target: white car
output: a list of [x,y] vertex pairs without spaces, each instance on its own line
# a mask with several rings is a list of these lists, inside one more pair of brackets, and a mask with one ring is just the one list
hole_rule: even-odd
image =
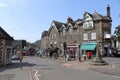
[[13,56],[12,54],[12,60],[19,60],[19,58],[18,54],[14,54]]

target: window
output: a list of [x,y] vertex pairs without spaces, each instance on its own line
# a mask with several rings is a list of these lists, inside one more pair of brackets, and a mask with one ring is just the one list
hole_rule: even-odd
[[50,43],[51,44],[53,44],[52,40]]
[[79,33],[80,32],[78,27],[77,32]]
[[88,24],[86,23],[84,23],[83,28],[88,28]]
[[66,34],[65,28],[63,31],[63,36],[67,35]]
[[56,46],[57,42],[57,41],[55,41],[54,43]]
[[88,24],[89,28],[92,28],[93,27],[91,22],[89,22],[89,26]]
[[72,34],[72,28],[69,29],[69,34]]
[[52,39],[55,39],[56,38],[56,34],[52,34]]
[[92,32],[94,33],[91,33],[91,40],[95,40],[96,38],[96,32]]
[[104,38],[110,38],[111,35],[110,35],[108,31],[104,31]]
[[88,35],[89,34],[85,33],[83,35],[83,40],[88,40]]
[[51,36],[53,40],[53,33]]
[[54,39],[54,34],[52,34],[52,39]]
[[93,21],[87,21],[83,23],[83,28],[85,29],[89,28],[93,28]]
[[54,38],[56,38],[56,34],[54,34]]

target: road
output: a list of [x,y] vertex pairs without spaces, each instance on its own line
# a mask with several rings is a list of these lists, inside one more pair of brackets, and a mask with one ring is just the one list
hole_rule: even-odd
[[107,74],[113,76],[119,76],[120,78],[120,58],[112,57],[106,57],[102,59],[104,59],[104,60],[111,64],[114,64],[115,66],[115,68],[113,69],[103,69],[105,70],[97,69],[91,69],[92,71],[99,72],[103,74]]
[[120,80],[120,78],[118,77],[105,74],[99,73],[100,72],[95,72],[90,70],[86,71],[79,70],[70,68],[68,68],[62,65],[51,60],[41,59],[37,57],[31,56],[26,56],[24,60],[29,63],[30,70],[31,80]]

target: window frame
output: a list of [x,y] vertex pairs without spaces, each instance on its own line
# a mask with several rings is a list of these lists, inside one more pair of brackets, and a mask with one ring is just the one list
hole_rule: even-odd
[[91,35],[91,40],[96,40],[97,39],[96,34],[97,36],[96,32],[92,32]]
[[83,33],[83,40],[88,40],[88,34],[87,33]]

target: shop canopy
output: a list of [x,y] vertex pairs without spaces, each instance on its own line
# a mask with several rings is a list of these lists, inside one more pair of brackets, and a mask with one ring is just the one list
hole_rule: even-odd
[[95,48],[97,44],[98,43],[83,43],[80,48],[80,50],[95,50]]

